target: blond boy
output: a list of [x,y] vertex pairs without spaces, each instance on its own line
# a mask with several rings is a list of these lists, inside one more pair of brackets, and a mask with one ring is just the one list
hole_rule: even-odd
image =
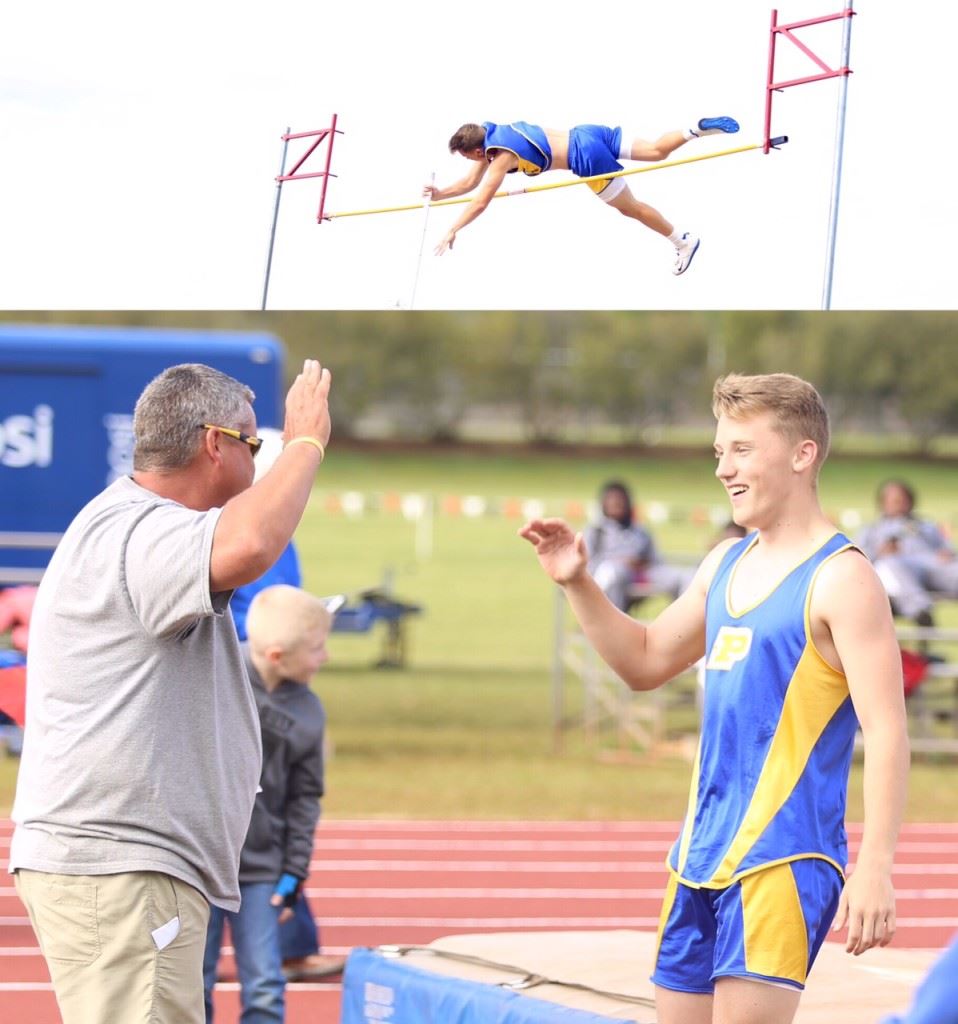
[[332,617],[320,599],[294,586],[278,585],[261,590],[251,602],[246,622],[248,641],[243,652],[259,711],[263,748],[263,770],[247,836],[241,853],[239,877],[242,902],[238,912],[213,911],[208,929],[204,970],[207,1022],[212,1021],[212,993],[225,919],[229,919],[240,982],[244,1024],[263,1024],[284,1019],[285,978],[280,955],[279,922],[292,906],[308,873],[323,787],[323,741],[325,715],[321,702],[307,685],[328,659],[326,644]]

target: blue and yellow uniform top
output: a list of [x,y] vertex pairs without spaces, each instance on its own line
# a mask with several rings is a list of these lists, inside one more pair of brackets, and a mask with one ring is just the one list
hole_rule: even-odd
[[669,865],[683,883],[696,887],[721,888],[760,868],[802,858],[823,858],[843,873],[848,848],[844,825],[845,797],[857,723],[845,676],[825,661],[812,643],[809,613],[811,595],[816,575],[827,560],[852,546],[848,538],[838,532],[805,561],[792,570],[765,598],[743,612],[732,609],[728,592],[736,567],[758,536],[744,537],[725,554],[708,591],[706,610],[706,677],[701,737],[694,765],[687,815],[679,837],[669,855]]
[[545,132],[541,127],[520,121],[505,125],[499,125],[492,122],[482,122],[486,133],[484,150],[488,156],[492,150],[503,150],[513,153],[518,159],[520,165],[516,169],[527,175],[534,176],[550,169],[552,161],[552,152]]

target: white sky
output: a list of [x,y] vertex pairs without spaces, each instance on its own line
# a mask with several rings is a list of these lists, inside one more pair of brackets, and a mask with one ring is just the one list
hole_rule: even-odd
[[[707,115],[732,114],[743,124],[741,135],[691,142],[678,157],[761,140],[771,0],[474,5],[375,0],[327,4],[173,1],[148,7],[114,0],[6,5],[0,42],[0,304],[5,308],[258,308],[284,131],[317,129],[340,117],[326,208],[332,211],[414,202],[433,171],[440,186],[463,174],[467,162],[446,152],[447,137],[464,121],[523,119],[559,128],[582,122],[622,124],[649,138]],[[773,133],[792,137],[781,153],[753,152],[626,179],[637,194],[704,240],[691,270],[681,279],[672,276],[668,242],[608,209],[583,186],[495,201],[442,258],[431,249],[463,207],[430,211],[414,308],[818,308],[821,302],[839,82],[833,79],[776,93]],[[832,308],[954,308],[956,226],[954,60],[958,7],[941,0],[919,6],[859,0],[853,26],[844,179]],[[410,306],[425,218],[419,211],[314,223],[321,183],[316,179],[284,185],[269,307],[373,309]],[[827,62],[840,63],[841,21],[798,33]],[[844,0],[780,0],[780,23],[837,12]],[[814,73],[816,68],[786,40],[779,40],[778,79]],[[537,179],[511,175],[508,186],[560,180],[557,173]]]

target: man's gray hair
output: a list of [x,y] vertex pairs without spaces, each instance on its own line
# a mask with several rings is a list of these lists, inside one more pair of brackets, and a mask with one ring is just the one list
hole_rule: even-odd
[[134,414],[134,469],[144,471],[176,470],[187,466],[193,459],[202,441],[203,433],[197,428],[204,423],[238,429],[238,425],[247,415],[247,408],[255,397],[252,389],[233,378],[204,364],[181,364],[164,370],[148,384],[137,401]]

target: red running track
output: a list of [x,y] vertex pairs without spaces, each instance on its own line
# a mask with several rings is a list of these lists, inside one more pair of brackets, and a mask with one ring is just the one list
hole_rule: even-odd
[[[665,876],[664,859],[679,826],[672,822],[410,822],[325,820],[318,831],[307,892],[319,921],[324,951],[346,953],[353,945],[374,946],[385,943],[425,944],[441,936],[468,932],[631,928],[655,929]],[[958,931],[958,824],[905,825],[895,861],[898,923],[896,946],[939,949]],[[8,875],[0,872],[0,1020],[60,1024],[54,996],[28,920]],[[288,1024],[337,1024],[341,991],[339,983],[291,984],[286,991]],[[228,1022],[238,1019],[238,985],[219,985],[215,997],[217,1021]],[[12,824],[0,819],[0,865],[6,869]],[[853,860],[862,829],[850,827]]]

